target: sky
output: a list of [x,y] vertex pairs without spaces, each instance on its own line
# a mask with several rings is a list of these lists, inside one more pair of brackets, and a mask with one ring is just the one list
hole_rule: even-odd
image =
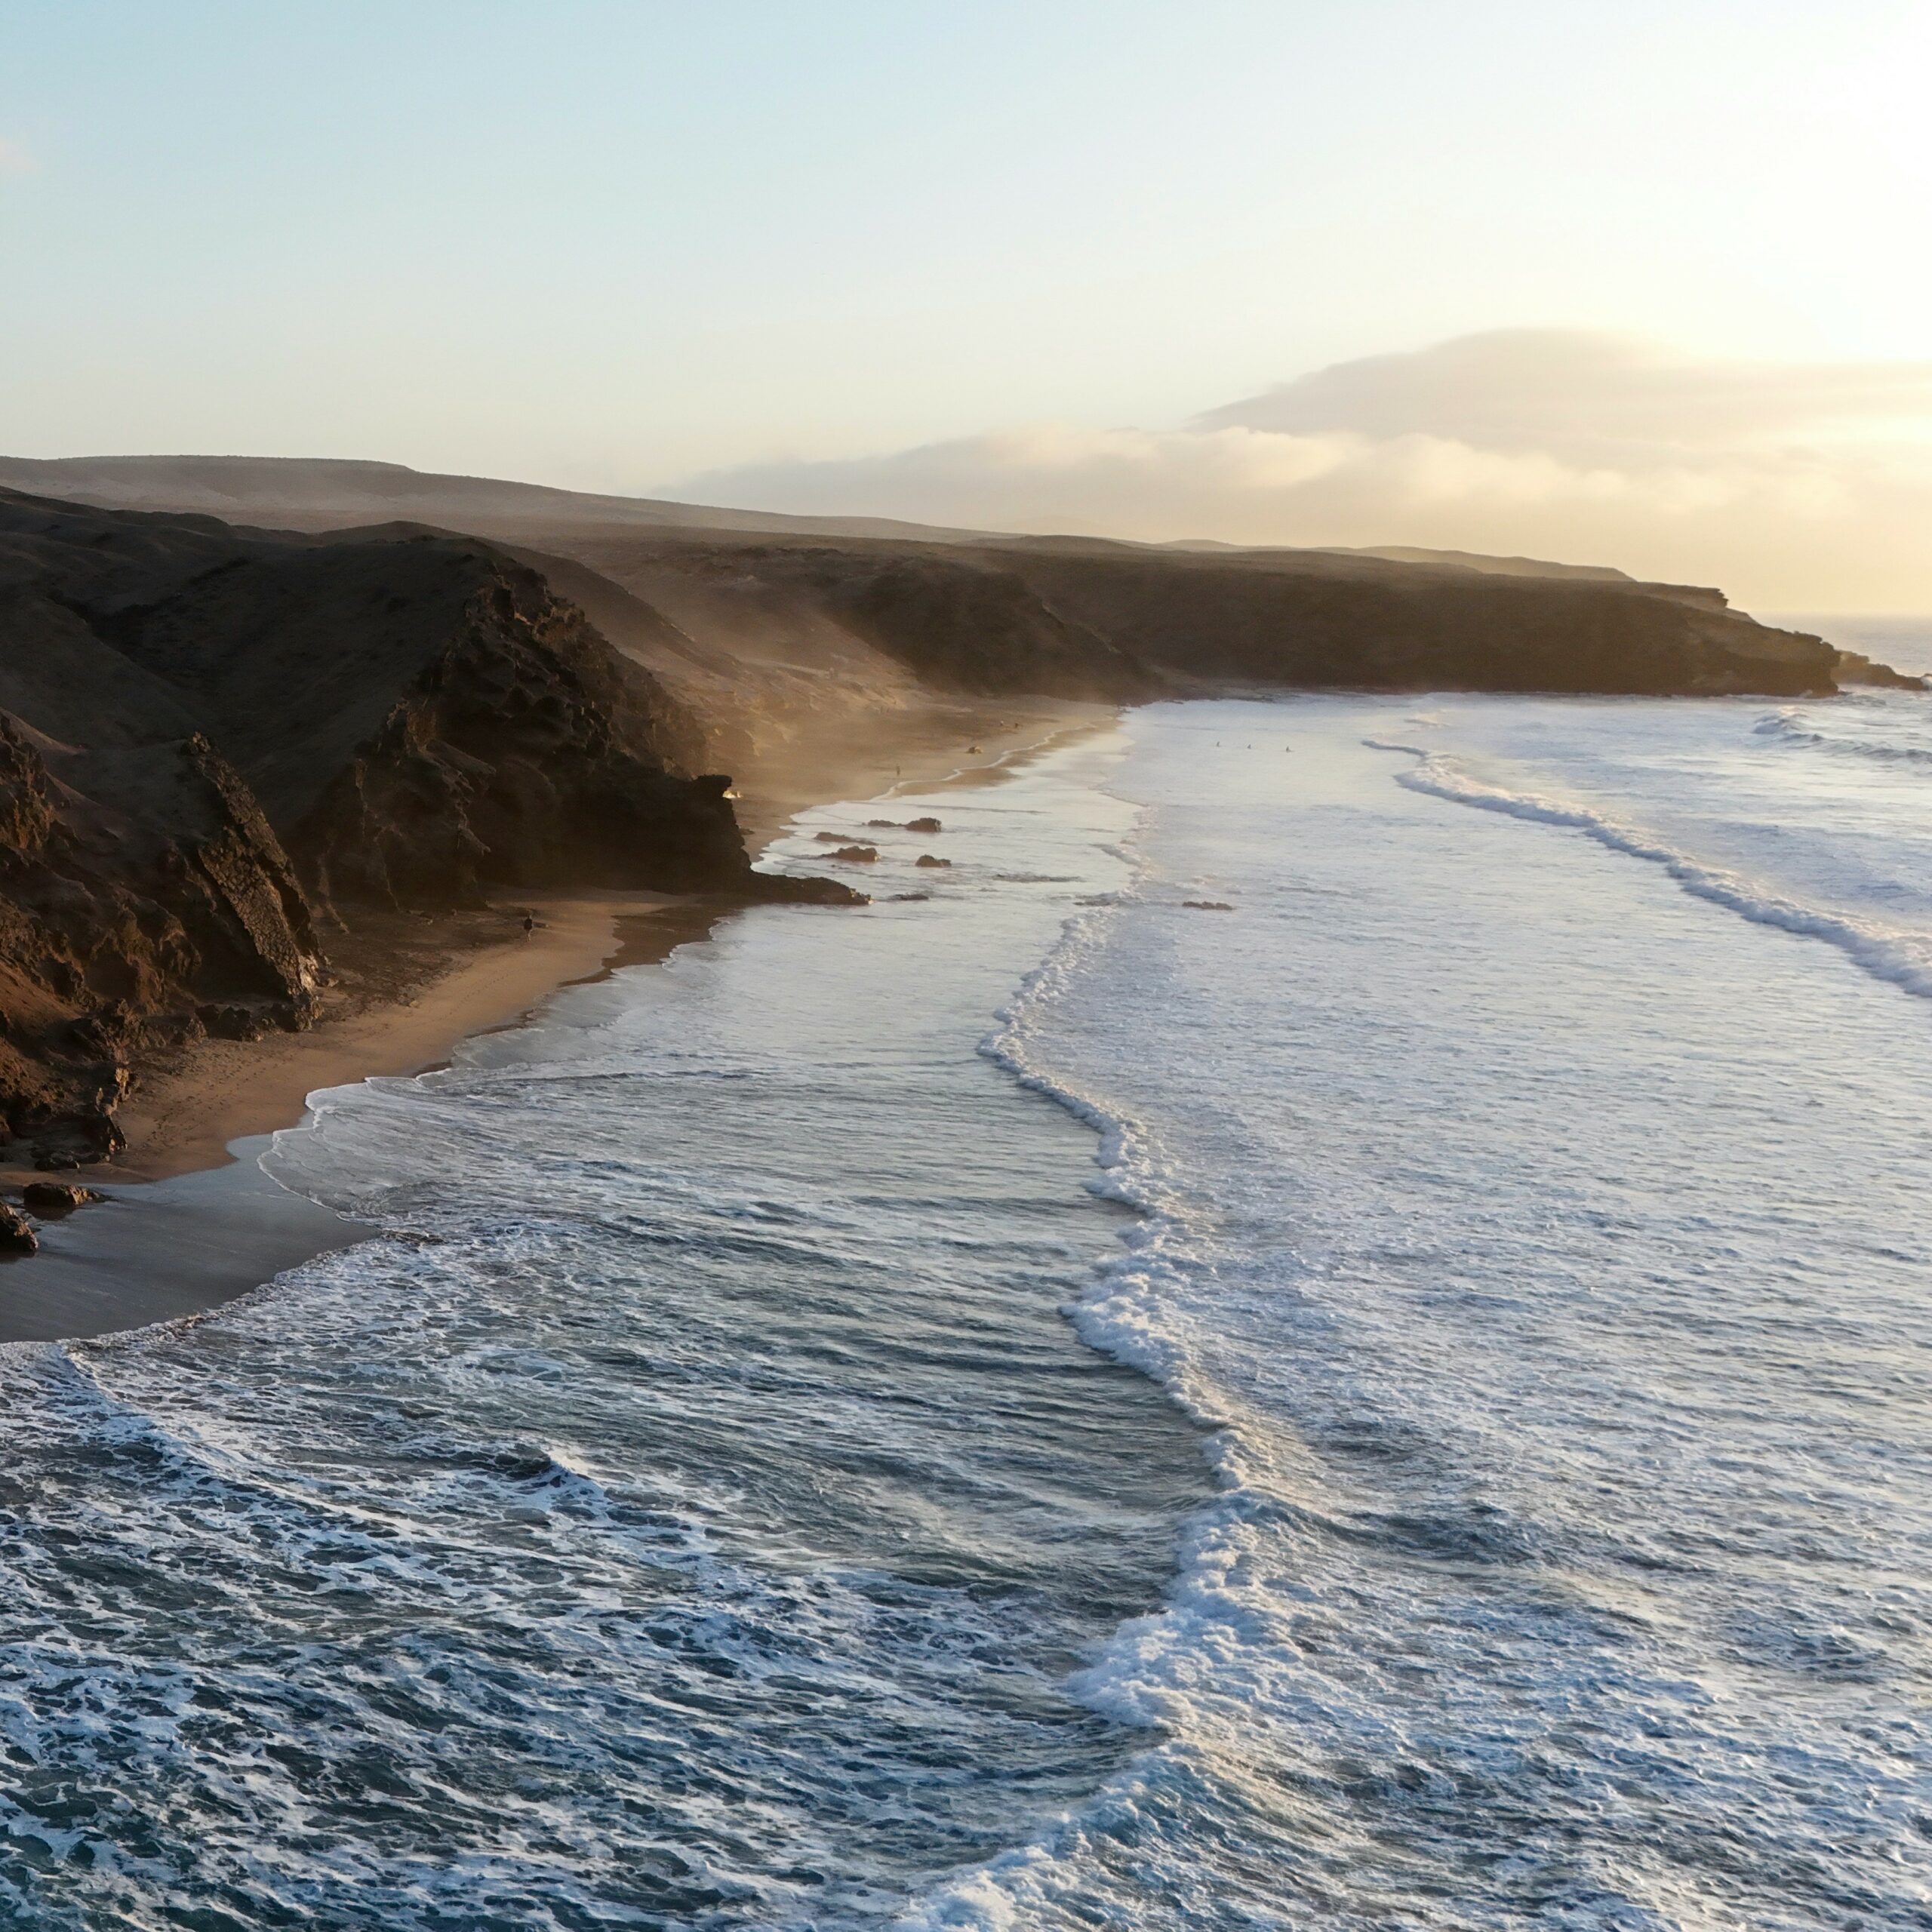
[[1518,0],[5,0],[0,35],[0,451],[23,456],[174,451],[366,457],[584,488],[1007,528],[1255,542],[1417,543],[1556,556],[1723,586],[1752,608],[1932,611],[1932,6],[1870,0],[1518,4]]

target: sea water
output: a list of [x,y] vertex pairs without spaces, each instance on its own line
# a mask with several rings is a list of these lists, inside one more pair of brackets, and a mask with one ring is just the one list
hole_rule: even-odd
[[[561,996],[536,1025],[474,1044],[444,1073],[334,1092],[266,1158],[279,1180],[379,1232],[193,1324],[1,1357],[0,1912],[46,1927],[1922,1927],[1932,1922],[1932,1329],[1923,1192],[1932,1145],[1932,699],[1891,692],[1804,703],[1330,698],[1153,706],[997,784],[811,814],[766,863],[817,865],[819,830],[876,837],[871,909],[761,909],[670,959]],[[943,833],[863,832],[865,818],[931,812]]]

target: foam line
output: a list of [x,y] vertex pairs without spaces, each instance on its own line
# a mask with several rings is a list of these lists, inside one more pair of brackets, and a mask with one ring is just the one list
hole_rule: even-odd
[[1418,763],[1395,774],[1398,783],[1414,792],[1527,820],[1579,831],[1613,850],[1659,865],[1690,894],[1727,908],[1750,921],[1825,942],[1841,950],[1869,974],[1920,998],[1932,998],[1932,936],[1906,934],[1871,925],[1844,914],[1802,904],[1755,888],[1746,881],[1586,808],[1531,794],[1512,792],[1474,778],[1442,755],[1411,745],[1365,737],[1367,749],[1409,755]]
[[1816,750],[1832,756],[1847,756],[1908,766],[1932,765],[1932,747],[1903,743],[1877,737],[1854,737],[1833,736],[1812,728],[1810,721],[1791,711],[1769,714],[1752,728],[1755,735],[1771,738],[1795,748]]

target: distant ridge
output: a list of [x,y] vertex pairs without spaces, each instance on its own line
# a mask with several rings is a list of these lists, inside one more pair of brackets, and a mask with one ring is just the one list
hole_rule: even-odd
[[209,514],[235,522],[310,531],[405,521],[527,540],[546,528],[627,529],[641,534],[707,531],[793,537],[1003,545],[1097,552],[1164,551],[1260,557],[1355,556],[1510,576],[1635,581],[1615,568],[1409,546],[1244,545],[1204,538],[1159,543],[1070,534],[1026,534],[934,525],[883,517],[823,517],[738,509],[660,499],[581,492],[500,479],[420,471],[401,464],[368,460],[195,455],[109,455],[51,459],[0,457],[0,485],[108,508]]
[[1441,549],[1404,546],[1334,546],[1343,554],[1368,556],[1395,561],[1454,566],[1497,575],[1560,577],[1632,583],[1639,581],[1625,571],[1611,566],[1565,564],[1519,556],[1496,556],[1457,549]]
[[1397,545],[1375,546],[1245,546],[1214,539],[1186,539],[1161,545],[1162,549],[1204,553],[1235,552],[1251,554],[1278,549],[1286,554],[1313,554],[1372,558],[1391,561],[1467,569],[1494,575],[1569,578],[1629,583],[1640,581],[1620,569],[1609,566],[1567,564],[1517,555],[1498,556],[1460,550]]
[[0,457],[0,485],[112,509],[165,509],[307,531],[403,520],[474,529],[486,523],[514,522],[521,530],[549,523],[577,528],[591,524],[670,531],[696,528],[779,535],[975,541],[988,533],[948,530],[884,518],[815,518],[693,505],[671,500],[586,493],[498,479],[418,471],[398,463],[351,459],[174,455],[89,457],[50,459]]

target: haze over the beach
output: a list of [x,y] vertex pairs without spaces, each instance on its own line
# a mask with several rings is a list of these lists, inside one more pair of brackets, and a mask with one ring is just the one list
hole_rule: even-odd
[[1922,106],[1932,21],[1918,5],[1623,4],[1611,12],[1485,0],[1473,7],[1097,5],[669,8],[582,0],[546,12],[485,4],[118,6],[23,0],[0,20],[0,217],[11,278],[0,368],[0,450],[19,457],[152,451],[345,457],[753,508],[899,516],[944,524],[1256,543],[1415,544],[1537,555],[1722,586],[1750,608],[1876,611],[1932,608],[1931,140]]

